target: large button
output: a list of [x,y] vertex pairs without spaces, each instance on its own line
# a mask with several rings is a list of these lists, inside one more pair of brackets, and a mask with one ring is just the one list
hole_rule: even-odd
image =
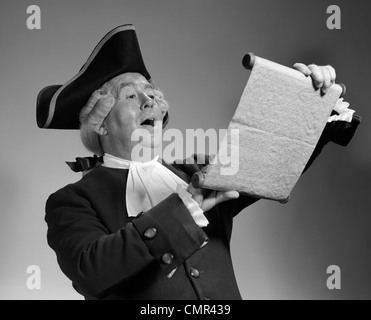
[[157,229],[155,228],[149,228],[147,229],[146,229],[144,233],[143,234],[143,235],[146,240],[150,240],[154,238],[157,234]]
[[172,263],[174,259],[174,255],[170,253],[166,253],[162,256],[162,260],[165,264],[169,264],[168,265]]
[[200,274],[200,273],[197,269],[193,268],[191,268],[190,272],[191,276],[195,278],[199,278]]

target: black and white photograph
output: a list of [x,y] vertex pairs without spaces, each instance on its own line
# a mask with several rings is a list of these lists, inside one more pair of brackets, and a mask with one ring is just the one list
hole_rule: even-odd
[[[62,0],[16,1],[4,0],[0,14],[1,165],[0,170],[0,300],[137,300],[133,315],[229,315],[234,305],[225,300],[371,300],[371,216],[368,199],[371,194],[370,100],[371,42],[369,38],[371,5],[365,0],[316,1],[292,0]],[[170,300],[187,300],[182,309],[171,306]]]

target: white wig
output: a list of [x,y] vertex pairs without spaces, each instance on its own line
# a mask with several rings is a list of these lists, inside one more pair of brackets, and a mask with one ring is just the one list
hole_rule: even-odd
[[[116,100],[119,99],[119,84],[113,85],[114,81],[110,80],[92,94],[87,103],[82,109],[79,116],[80,124],[80,136],[85,147],[90,151],[100,156],[104,154],[104,151],[101,144],[98,132],[102,129],[102,124],[115,104]],[[155,87],[154,88],[155,101],[159,106],[161,111],[164,115],[168,112],[169,106],[161,90]],[[166,125],[167,121],[163,124]]]

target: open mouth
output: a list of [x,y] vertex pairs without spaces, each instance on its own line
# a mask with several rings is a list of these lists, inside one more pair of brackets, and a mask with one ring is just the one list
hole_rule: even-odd
[[156,120],[154,117],[150,117],[146,119],[143,122],[142,121],[140,125],[143,126],[147,125],[150,126],[154,127],[155,126],[155,122],[160,120]]

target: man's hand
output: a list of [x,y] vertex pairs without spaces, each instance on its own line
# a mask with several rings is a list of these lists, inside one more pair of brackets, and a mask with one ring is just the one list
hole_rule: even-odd
[[314,64],[308,65],[308,66],[304,64],[300,63],[296,63],[293,67],[307,76],[311,76],[315,88],[320,89],[325,94],[331,86],[335,83],[336,77],[336,73],[334,68],[330,65],[324,66],[318,66]]
[[239,193],[236,191],[228,191],[224,192],[220,191],[212,191],[200,188],[194,188],[191,182],[188,187],[188,192],[192,194],[192,198],[198,203],[201,209],[205,212],[211,209],[216,205],[222,202],[229,200],[236,199],[239,197]]

